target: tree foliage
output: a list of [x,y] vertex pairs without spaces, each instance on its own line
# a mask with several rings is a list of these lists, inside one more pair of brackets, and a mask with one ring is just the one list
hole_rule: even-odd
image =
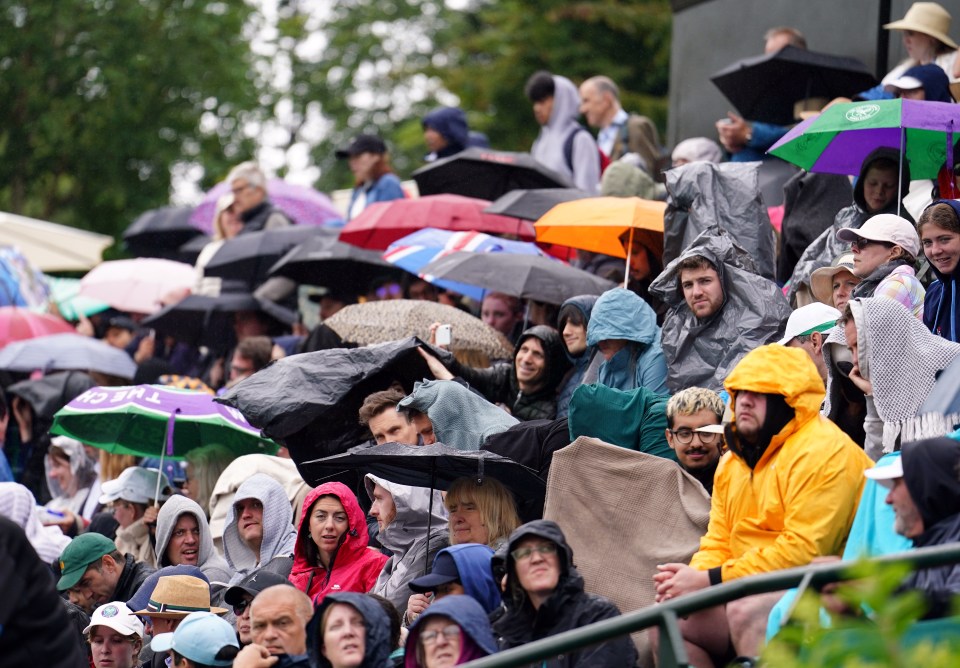
[[219,164],[253,148],[240,133],[245,111],[256,109],[256,90],[250,79],[251,52],[242,32],[252,10],[241,0],[206,2],[187,0],[0,0],[0,114],[0,209],[117,235],[141,211],[169,202],[172,168],[177,162],[196,161],[220,171]]

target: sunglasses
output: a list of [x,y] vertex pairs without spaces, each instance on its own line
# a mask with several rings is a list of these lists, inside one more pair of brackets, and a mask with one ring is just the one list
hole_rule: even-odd
[[851,247],[856,249],[857,251],[861,251],[871,244],[879,244],[889,248],[893,248],[894,244],[888,242],[872,240],[861,237],[858,237],[851,242]]
[[238,603],[233,605],[232,608],[235,616],[240,617],[249,606],[252,600],[244,599]]

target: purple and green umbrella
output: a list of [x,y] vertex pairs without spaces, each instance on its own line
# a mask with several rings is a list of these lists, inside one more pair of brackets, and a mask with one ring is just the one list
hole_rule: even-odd
[[259,430],[250,425],[237,409],[215,403],[208,393],[157,385],[137,385],[118,387],[94,387],[82,393],[55,414],[51,433],[64,435],[112,453],[148,457],[181,459],[191,450],[213,443],[221,444],[238,456],[251,453],[276,454],[277,444],[261,436]]
[[880,147],[900,148],[908,162],[912,179],[936,179],[939,169],[953,154],[946,149],[953,146],[960,137],[960,105],[936,102],[898,99],[835,104],[815,118],[801,122],[770,148],[769,153],[811,172],[851,175],[858,174],[862,163],[869,153]]

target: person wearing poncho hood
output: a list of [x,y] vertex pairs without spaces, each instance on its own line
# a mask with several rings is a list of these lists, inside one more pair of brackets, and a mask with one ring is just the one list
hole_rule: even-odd
[[561,306],[558,316],[558,330],[561,334],[566,355],[573,367],[566,374],[558,393],[556,418],[567,417],[571,398],[579,385],[595,383],[598,373],[601,359],[595,346],[587,345],[587,331],[593,308],[599,297],[592,295],[580,295],[566,300]]
[[372,503],[370,514],[377,519],[379,528],[378,541],[393,554],[384,566],[371,593],[377,594],[389,600],[402,616],[405,612],[408,600],[412,593],[409,587],[409,582],[427,571],[437,552],[449,545],[447,516],[441,492],[425,488],[400,485],[367,473],[364,479],[365,488]]
[[161,508],[157,518],[155,553],[158,567],[175,566],[183,564],[197,566],[207,578],[211,585],[225,585],[230,581],[232,574],[225,560],[216,552],[206,516],[200,505],[185,496],[173,495]]
[[[389,658],[391,653],[390,622],[385,610],[373,597],[353,592],[330,593],[315,609],[314,615],[306,627],[307,649],[310,665],[319,668],[341,668],[348,665],[360,668],[387,668],[393,665]],[[349,616],[356,620],[341,624],[334,630],[331,620],[337,608],[352,608],[360,617]],[[356,653],[362,653],[362,660],[356,664]],[[362,639],[357,637],[362,632]]]
[[[866,436],[864,450],[874,460],[894,450],[899,443],[942,435],[949,432],[958,420],[956,415],[916,415],[934,386],[941,371],[949,366],[960,353],[960,344],[951,342],[932,333],[899,303],[881,297],[850,300],[839,324],[843,326],[847,344],[853,356],[853,367],[847,377],[865,394],[867,414],[864,425]],[[831,390],[824,406],[824,414],[829,414],[835,395]],[[827,372],[832,375],[834,370],[830,364]],[[832,378],[828,382],[832,391],[834,383]]]
[[[431,605],[411,628],[406,641],[404,668],[430,668],[463,664],[497,652],[497,645],[484,608],[474,598],[464,595],[450,595]],[[445,632],[450,625],[455,625],[460,630],[453,639],[449,638]],[[429,644],[420,638],[423,633],[429,633],[435,637]]]
[[[670,306],[661,331],[662,348],[668,367],[666,385],[670,392],[676,392],[686,387],[697,386],[720,392],[723,388],[723,380],[746,353],[760,345],[779,340],[791,311],[777,284],[758,275],[752,258],[718,227],[712,227],[700,234],[680,256],[673,260],[649,289]],[[712,284],[701,288],[700,282],[709,278]]]
[[292,523],[292,508],[283,487],[271,477],[257,472],[238,487],[233,502],[228,511],[223,537],[224,555],[228,564],[234,572],[229,584],[236,584],[252,572],[262,569],[288,576],[292,567],[296,533]]
[[[825,389],[814,364],[805,351],[776,344],[762,346],[745,355],[726,379],[725,386],[731,396],[734,421],[726,426],[726,442],[730,451],[722,457],[715,476],[708,529],[689,564],[661,564],[655,579],[658,602],[737,578],[804,565],[821,556],[840,554],[854,517],[865,480],[863,472],[872,466],[871,460],[837,426],[819,413]],[[756,656],[765,635],[767,614],[781,594],[761,594],[691,615],[679,625],[693,665],[710,665],[723,660],[731,644],[740,656]]]

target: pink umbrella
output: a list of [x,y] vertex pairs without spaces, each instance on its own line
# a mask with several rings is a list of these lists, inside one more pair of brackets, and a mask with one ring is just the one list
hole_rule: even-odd
[[70,333],[75,333],[75,329],[60,317],[48,314],[36,313],[25,309],[12,306],[0,307],[0,348],[12,342],[30,339],[51,334]]
[[93,269],[81,280],[80,291],[81,295],[102,301],[119,310],[134,313],[153,313],[161,307],[167,294],[189,291],[196,281],[195,268],[188,264],[155,258],[139,258],[104,262]]
[[[343,220],[342,214],[336,210],[328,196],[309,187],[289,183],[281,179],[269,179],[267,185],[268,199],[291,218],[296,224],[321,226]],[[229,184],[225,181],[218,184],[205,194],[203,199],[191,215],[189,221],[194,226],[208,234],[213,233],[213,219],[218,198],[229,191]]]

